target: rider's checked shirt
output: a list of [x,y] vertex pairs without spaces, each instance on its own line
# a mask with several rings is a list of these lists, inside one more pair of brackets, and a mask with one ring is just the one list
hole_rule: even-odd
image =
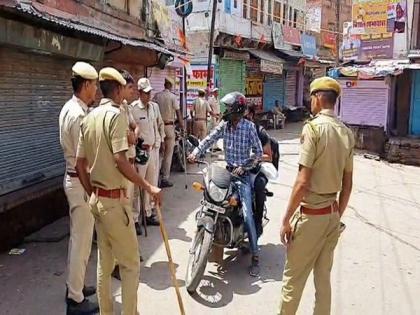
[[223,138],[223,143],[226,161],[229,166],[237,167],[240,166],[246,166],[251,159],[251,150],[259,160],[262,156],[263,152],[261,143],[258,136],[255,126],[252,122],[242,118],[235,129],[230,122],[221,122],[205,139],[201,141],[198,147],[194,150],[193,154],[198,154],[199,152],[204,153],[218,140]]

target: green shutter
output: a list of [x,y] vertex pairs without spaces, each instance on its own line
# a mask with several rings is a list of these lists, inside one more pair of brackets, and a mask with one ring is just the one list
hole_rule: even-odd
[[[220,98],[229,93],[234,91],[238,91],[245,94],[245,63],[240,60],[224,59],[220,59],[220,69],[219,67],[220,75]],[[225,109],[223,104],[221,104],[221,111],[223,112]]]

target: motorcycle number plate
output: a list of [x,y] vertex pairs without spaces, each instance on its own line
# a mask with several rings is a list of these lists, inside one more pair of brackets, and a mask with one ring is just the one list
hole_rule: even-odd
[[203,206],[210,210],[223,214],[225,213],[226,209],[222,207],[220,207],[206,201],[207,200],[202,200],[201,202],[202,206]]

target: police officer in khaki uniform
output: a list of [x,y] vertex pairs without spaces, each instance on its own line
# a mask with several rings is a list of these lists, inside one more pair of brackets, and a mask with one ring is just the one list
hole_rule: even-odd
[[162,118],[164,122],[165,140],[165,145],[162,164],[162,174],[161,187],[164,188],[174,186],[169,180],[170,173],[175,142],[175,113],[178,119],[180,128],[184,130],[184,123],[180,108],[179,103],[175,95],[171,91],[175,82],[170,78],[165,78],[165,90],[156,94],[153,100],[158,104]]
[[207,118],[209,113],[212,117],[213,115],[212,110],[207,100],[205,100],[205,91],[201,89],[198,92],[198,98],[194,101],[192,110],[192,114],[194,123],[194,135],[201,140],[207,136]]
[[[162,141],[160,137],[157,121],[156,113],[154,107],[150,101],[151,97],[151,93],[153,89],[148,78],[141,78],[138,82],[139,99],[135,101],[131,104],[131,108],[134,120],[139,130],[139,138],[143,139],[142,149],[148,152],[149,158],[145,165],[137,164],[137,168],[140,175],[153,185],[157,185],[158,164],[159,159],[158,154],[160,146]],[[159,221],[155,213],[152,213],[153,205],[147,192],[144,191],[142,195],[143,197],[141,201],[146,213],[146,223],[149,225],[159,225]],[[138,200],[139,196],[139,190],[135,189],[134,205],[133,206],[134,221],[138,224],[141,210]]]
[[95,219],[95,225],[98,237],[98,267],[97,271],[98,297],[101,314],[109,315],[114,314],[111,286],[111,274],[114,268],[115,260],[119,262],[122,281],[122,306],[123,314],[137,314],[137,293],[140,267],[138,245],[131,208],[127,194],[127,180],[145,189],[160,203],[160,189],[151,185],[138,175],[134,168],[127,159],[129,127],[125,115],[121,111],[120,107],[123,100],[123,88],[126,84],[125,80],[116,69],[108,67],[101,70],[99,74],[100,87],[104,98],[100,101],[100,105],[84,118],[81,127],[77,156],[76,168],[79,178],[89,197],[89,204]]
[[59,118],[60,142],[63,150],[66,163],[66,172],[64,178],[64,188],[70,208],[69,214],[70,220],[70,234],[68,250],[68,272],[66,284],[67,288],[66,298],[67,302],[67,314],[74,314],[94,312],[98,310],[98,304],[91,302],[85,297],[95,294],[96,290],[95,287],[84,287],[86,269],[91,251],[92,240],[94,224],[94,218],[90,212],[85,192],[79,180],[75,170],[76,162],[76,155],[79,138],[80,124],[83,118],[87,115],[88,107],[92,105],[94,101],[97,88],[97,82],[98,74],[94,67],[87,63],[83,62],[77,62],[72,68],[73,75],[71,80],[74,93],[73,97],[65,104],[60,113]]
[[346,209],[352,189],[353,157],[354,140],[352,132],[335,116],[334,106],[341,91],[340,85],[335,79],[324,77],[313,81],[310,88],[311,96],[311,110],[315,117],[305,124],[302,134],[298,176],[292,192],[287,211],[283,219],[281,231],[281,240],[287,247],[287,257],[283,277],[283,286],[279,314],[286,315],[291,315],[296,313],[308,275],[313,269],[316,292],[314,315],[330,315],[331,301],[331,293],[330,274],[333,262],[334,250],[338,241],[340,230],[340,219]]
[[219,96],[219,90],[218,88],[214,88],[212,91],[212,94],[208,101],[210,106],[213,113],[213,115],[211,119],[212,124],[211,128],[215,128],[218,124],[220,121],[220,103],[218,98]]

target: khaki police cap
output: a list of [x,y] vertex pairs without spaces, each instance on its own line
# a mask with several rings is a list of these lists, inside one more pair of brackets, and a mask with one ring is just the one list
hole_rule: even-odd
[[149,79],[145,78],[140,78],[138,81],[138,90],[145,91],[143,92],[148,93],[153,90],[153,87],[152,87]]
[[106,67],[102,69],[101,69],[99,73],[99,81],[111,80],[119,82],[120,84],[124,86],[126,85],[126,81],[121,74],[121,73],[114,68],[110,67]]
[[336,92],[338,96],[341,94],[341,88],[339,84],[335,79],[328,77],[323,77],[316,79],[311,83],[310,88],[310,92],[311,96],[314,93],[321,91],[331,91]]
[[73,65],[72,70],[73,76],[79,76],[87,80],[95,80],[98,78],[98,74],[96,70],[93,66],[88,63],[79,61],[80,62],[77,62]]
[[169,77],[166,77],[165,79],[165,83],[167,82],[170,83],[173,87],[175,83],[173,79]]

